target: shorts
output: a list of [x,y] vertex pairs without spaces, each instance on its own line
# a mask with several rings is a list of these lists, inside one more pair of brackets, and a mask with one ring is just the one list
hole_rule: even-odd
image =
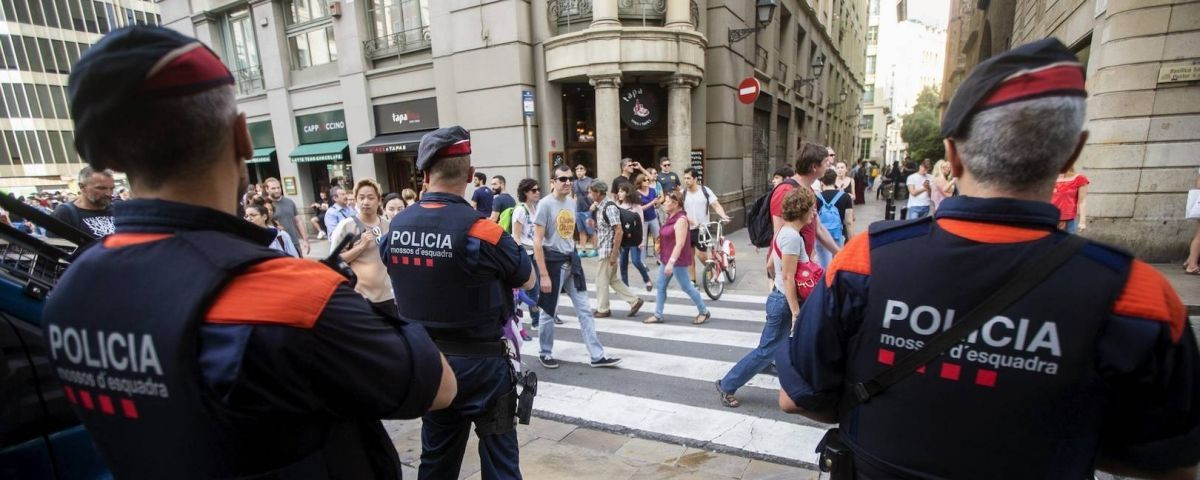
[[702,245],[700,242],[699,233],[699,229],[690,230],[690,240],[691,246],[695,249],[699,251],[707,251],[707,246]]
[[595,229],[587,225],[587,220],[591,219],[591,212],[584,211],[582,212],[576,212],[576,221],[577,231],[585,234],[589,236],[595,235]]

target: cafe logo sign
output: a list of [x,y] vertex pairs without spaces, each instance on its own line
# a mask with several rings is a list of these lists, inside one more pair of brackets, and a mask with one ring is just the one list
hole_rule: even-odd
[[297,116],[296,122],[300,143],[305,144],[346,140],[346,122],[343,110],[335,110],[326,112]]
[[435,97],[418,100],[373,106],[377,133],[381,135],[433,129],[438,127],[437,105]]
[[661,112],[661,108],[654,90],[650,87],[640,85],[624,88],[621,95],[621,118],[628,127],[635,130],[646,130],[652,128],[658,123]]

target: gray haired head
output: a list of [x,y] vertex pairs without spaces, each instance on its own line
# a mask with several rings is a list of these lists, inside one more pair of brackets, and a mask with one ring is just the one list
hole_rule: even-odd
[[1054,96],[1022,101],[997,107],[977,113],[970,120],[970,124],[962,136],[952,138],[964,167],[979,184],[1000,190],[1014,192],[1035,192],[1048,188],[1074,154],[1083,128],[1086,110],[1084,97]]
[[596,180],[589,185],[589,190],[595,192],[602,194],[607,194],[608,190],[608,186],[604,181]]

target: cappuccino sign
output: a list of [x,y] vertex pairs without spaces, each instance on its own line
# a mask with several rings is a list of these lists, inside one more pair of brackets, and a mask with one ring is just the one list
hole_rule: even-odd
[[342,140],[347,140],[345,119],[343,110],[332,111],[300,116],[296,117],[297,132],[301,144],[306,144]]

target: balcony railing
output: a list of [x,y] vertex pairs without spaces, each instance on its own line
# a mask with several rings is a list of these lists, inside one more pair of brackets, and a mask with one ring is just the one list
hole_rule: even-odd
[[571,24],[590,23],[592,16],[592,0],[550,0],[548,3],[548,16],[559,25],[571,26]]
[[261,92],[265,90],[261,66],[253,66],[241,69],[232,72],[235,80],[238,96],[250,95]]
[[[787,78],[788,74],[788,65],[783,61],[777,61],[777,68],[775,74],[775,78],[785,82]],[[783,84],[786,86],[786,83]]]
[[632,20],[642,22],[643,26],[653,23],[661,25],[665,21],[666,7],[666,0],[618,0],[618,17],[623,20]]
[[431,34],[429,26],[425,26],[407,30],[393,34],[380,37],[364,42],[364,52],[370,58],[377,58],[398,55],[404,53],[431,48]]
[[769,53],[764,47],[760,46],[756,46],[755,63],[755,68],[763,72],[766,72],[769,64]]

